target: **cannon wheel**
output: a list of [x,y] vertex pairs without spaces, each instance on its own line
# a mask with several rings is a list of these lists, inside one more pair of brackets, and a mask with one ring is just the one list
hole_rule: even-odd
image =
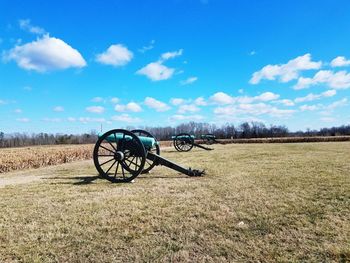
[[[155,162],[146,158],[146,160],[144,168],[141,174],[148,173],[153,169],[156,164]],[[150,137],[155,139],[157,141],[155,137],[150,133],[144,130],[138,129],[130,131],[138,136]],[[158,144],[156,144],[155,147],[152,148],[148,150],[147,151],[160,155],[160,148]]]
[[[133,133],[129,131],[121,129],[115,129],[107,132],[100,137],[94,147],[93,156],[95,166],[100,175],[111,182],[130,182],[142,172],[146,161],[146,154],[144,146],[138,137]],[[113,138],[108,140],[107,138]],[[123,138],[118,140],[117,138]]]
[[174,146],[177,151],[182,152],[186,152],[190,151],[193,147],[194,143],[194,139],[192,138],[190,134],[185,133],[181,133],[177,135],[176,136],[174,139]]

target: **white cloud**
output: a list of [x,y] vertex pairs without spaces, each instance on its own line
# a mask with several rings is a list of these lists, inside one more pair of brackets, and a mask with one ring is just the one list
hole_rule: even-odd
[[142,110],[141,106],[138,104],[134,102],[131,102],[125,105],[123,105],[117,104],[115,107],[115,111],[122,112],[126,111],[137,112],[141,112]]
[[199,121],[204,119],[204,117],[200,115],[183,115],[177,114],[175,115],[174,115],[170,117],[170,121]]
[[106,51],[96,56],[96,61],[103,64],[117,66],[121,66],[125,65],[131,61],[133,57],[133,53],[126,47],[121,44],[114,44],[116,45],[111,45]]
[[320,105],[303,105],[299,107],[301,111],[314,111],[320,109]]
[[180,98],[172,98],[170,101],[171,104],[175,106],[181,105],[182,104],[186,102],[184,99]]
[[167,67],[160,62],[152,62],[147,65],[136,72],[136,73],[140,75],[144,75],[150,79],[150,80],[155,81],[166,80],[172,77],[175,71],[175,69]]
[[337,89],[346,89],[350,88],[350,74],[345,71],[341,71],[334,73],[333,71],[327,70],[321,70],[315,74],[313,78],[305,78],[301,77],[298,79],[298,83],[294,86],[294,89],[298,90],[307,88],[314,85],[318,85],[323,84],[327,85],[332,88]]
[[180,82],[181,85],[188,85],[193,83],[197,81],[198,79],[198,77],[191,77],[187,78],[187,79]]
[[101,97],[95,97],[91,99],[92,102],[96,102],[97,103],[102,102],[105,100]]
[[53,108],[53,111],[58,112],[63,112],[64,110],[65,109],[61,106],[57,106]]
[[44,29],[37,26],[34,26],[32,25],[30,20],[28,19],[21,19],[23,20],[19,20],[19,25],[21,29],[29,32],[35,34],[40,34],[38,35],[45,34],[45,30]]
[[292,115],[295,111],[296,110],[289,110],[279,109],[268,104],[262,103],[253,104],[245,103],[247,104],[231,105],[222,107],[218,107],[214,109],[214,113],[217,115],[233,116],[245,114],[252,115],[257,115],[255,116],[267,114],[273,117],[288,117]]
[[126,114],[122,114],[120,115],[112,116],[111,120],[112,119],[114,121],[124,122],[129,123],[134,123],[142,121],[138,118],[132,117],[130,115]]
[[154,48],[155,40],[151,40],[148,46],[145,46],[138,50],[139,52],[144,53],[147,51],[148,51]]
[[107,121],[103,118],[95,118],[85,117],[81,117],[77,120],[80,120],[78,121],[85,124],[88,123],[102,123]]
[[269,101],[278,99],[280,96],[280,95],[270,92],[265,92],[258,96],[254,97],[255,100],[264,101]]
[[16,119],[19,123],[20,122],[26,123],[30,122],[30,119],[28,118],[20,118]]
[[265,92],[257,96],[252,97],[248,96],[245,96],[233,97],[223,92],[218,92],[209,98],[214,103],[223,105],[226,104],[231,104],[236,102],[241,103],[251,103],[255,101],[262,101],[264,102],[279,99],[280,95],[270,92]]
[[163,112],[169,110],[170,108],[167,104],[157,100],[151,97],[146,97],[144,102],[146,106],[147,106],[154,109],[159,112]]
[[[22,110],[18,108],[19,109],[15,109],[14,112],[15,113],[19,114],[22,113]],[[0,104],[1,104],[1,103],[0,102]]]
[[179,110],[178,108],[178,113],[183,114],[187,112],[196,112],[200,111],[200,107],[199,109],[196,105],[180,105]]
[[76,118],[72,117],[68,117],[67,120],[70,122],[76,122]]
[[317,69],[321,68],[322,62],[312,62],[310,54],[305,54],[289,61],[285,64],[277,65],[268,65],[264,67],[260,70],[254,73],[250,81],[251,84],[258,84],[262,79],[273,80],[277,79],[281,82],[287,82],[298,78],[300,71],[306,70]]
[[168,60],[182,55],[183,53],[183,49],[181,49],[177,51],[163,53],[161,56],[161,60]]
[[20,67],[27,70],[33,70],[39,72],[43,72],[55,70],[61,70],[73,67],[80,68],[86,66],[86,62],[79,52],[60,39],[46,35],[41,38],[27,44],[16,46],[7,52],[4,53],[4,60],[9,61],[14,60],[18,65]]
[[311,93],[307,95],[304,97],[299,97],[294,100],[297,103],[311,101],[318,100],[322,98],[331,97],[336,95],[336,90],[328,90],[324,92],[319,94],[315,94]]
[[4,105],[8,103],[7,102],[3,100],[0,99],[0,105]]
[[214,102],[214,103],[221,104],[230,104],[234,102],[234,98],[227,94],[223,92],[216,92],[212,97],[211,95],[210,100]]
[[199,97],[194,100],[195,105],[200,106],[206,106],[207,104],[207,103],[203,97]]
[[111,103],[116,104],[120,101],[120,99],[116,97],[112,97],[114,98],[111,98],[110,102],[111,100]]
[[349,66],[350,64],[350,60],[348,60],[343,56],[339,56],[337,57],[331,61],[331,66],[334,67],[340,67]]
[[288,99],[281,99],[283,100],[278,100],[273,103],[282,104],[286,106],[294,106],[295,104],[292,100]]
[[87,111],[91,113],[95,113],[100,114],[104,112],[105,110],[105,108],[101,106],[89,106],[91,107],[87,107],[86,110]]
[[336,101],[332,103],[326,107],[329,110],[334,110],[335,108],[344,106],[348,105],[348,100],[347,98],[343,98],[343,99]]
[[62,122],[62,119],[58,118],[43,118],[42,121],[47,122],[57,123]]

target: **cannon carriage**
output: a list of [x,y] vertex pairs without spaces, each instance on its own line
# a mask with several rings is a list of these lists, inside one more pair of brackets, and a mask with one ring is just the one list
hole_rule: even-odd
[[[180,133],[180,134],[173,136],[172,136],[174,148],[178,151],[181,152],[186,152],[190,151],[193,147],[197,147],[208,151],[214,149],[206,147],[200,144],[195,142],[195,136],[187,133]],[[206,144],[210,145],[215,143],[219,143],[216,139],[215,135],[211,134],[204,134],[206,135],[201,135],[201,139],[206,142]]]
[[101,135],[95,145],[93,153],[93,158],[95,166],[99,174],[104,178],[112,182],[130,182],[142,173],[149,173],[155,166],[162,165],[187,175],[190,176],[200,176],[204,174],[204,171],[197,170],[189,168],[185,168],[175,163],[160,156],[160,150],[159,143],[156,138],[146,131],[142,130],[134,130],[130,131],[122,129],[113,129]]

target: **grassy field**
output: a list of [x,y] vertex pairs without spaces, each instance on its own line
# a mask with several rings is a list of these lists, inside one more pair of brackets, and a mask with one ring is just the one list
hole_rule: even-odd
[[190,178],[162,167],[155,167],[151,174],[138,177],[133,184],[112,184],[97,177],[92,161],[82,161],[47,168],[0,174],[0,262],[200,262],[350,262],[350,142],[334,142],[330,143],[214,145],[215,150],[208,152],[197,149],[187,153],[178,153],[169,148],[162,155],[181,164],[206,169],[207,175],[201,178]]

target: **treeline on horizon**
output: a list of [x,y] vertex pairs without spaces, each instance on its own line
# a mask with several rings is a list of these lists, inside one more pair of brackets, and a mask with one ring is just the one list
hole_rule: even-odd
[[[167,140],[171,140],[171,136],[181,133],[187,133],[195,135],[198,139],[203,134],[213,134],[219,139],[238,139],[261,138],[292,137],[328,136],[339,136],[350,135],[350,125],[346,125],[328,128],[322,128],[318,130],[309,130],[304,131],[290,132],[286,126],[274,125],[267,126],[263,123],[259,122],[245,122],[239,125],[227,124],[220,126],[214,124],[193,122],[181,124],[175,127],[168,126],[166,127],[134,127],[130,126],[126,127],[127,130],[138,129],[143,129],[148,131],[161,141]],[[44,145],[80,144],[96,143],[99,134],[94,130],[89,133],[79,134],[58,134],[40,133],[34,134],[18,133],[6,134],[0,131],[0,148],[19,147],[27,146]]]

